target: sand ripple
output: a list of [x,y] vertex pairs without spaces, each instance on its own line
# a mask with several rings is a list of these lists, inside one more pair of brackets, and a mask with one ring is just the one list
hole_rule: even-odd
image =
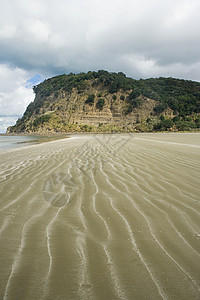
[[158,299],[200,299],[200,189],[199,185],[200,171],[200,134],[145,134],[125,135],[84,135],[79,138],[63,140],[6,152],[0,154],[0,288],[0,299]]

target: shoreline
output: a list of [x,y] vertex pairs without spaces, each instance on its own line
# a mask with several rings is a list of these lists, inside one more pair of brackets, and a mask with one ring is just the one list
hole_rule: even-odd
[[[16,143],[19,145],[20,143],[22,146],[15,147],[8,149],[4,150],[0,150],[0,155],[4,153],[9,153],[26,149],[31,149],[37,146],[38,147],[45,147],[51,144],[59,142],[65,142],[66,140],[71,141],[73,141],[77,139],[92,138],[96,139],[95,138],[96,133],[79,133],[74,134],[70,134],[67,136],[63,137],[59,137],[57,136],[53,138],[53,136],[49,137],[45,136],[39,136],[40,138],[44,137],[45,140],[38,142],[36,141],[38,140],[33,140],[20,142]],[[143,139],[150,142],[159,142],[156,140],[152,140],[151,137],[152,136],[156,137],[160,139],[161,136],[166,137],[175,136],[175,135],[192,137],[194,134],[198,136],[200,132],[190,132],[186,131],[188,132],[143,132],[135,134],[136,133],[102,133],[98,136],[106,135],[104,136],[110,136],[117,137],[121,136],[123,139],[123,135],[124,136],[138,140],[143,140]],[[197,147],[198,148],[200,147],[200,143],[198,144],[197,142],[197,145],[192,145]],[[166,141],[164,137],[163,141],[159,141],[162,143]],[[181,142],[180,145],[184,145]],[[145,135],[147,137],[144,139]],[[33,144],[35,142],[37,143]],[[27,135],[22,135],[25,136]]]
[[[62,139],[57,139],[34,144],[30,143],[30,146],[29,143],[25,143],[28,144],[23,146],[18,147],[0,151],[0,155],[3,154],[5,154],[17,151],[28,149],[32,149],[34,147],[39,147],[50,144],[59,142],[63,142],[66,141],[66,138]],[[74,140],[79,138],[81,137],[70,137],[70,140]]]
[[[0,149],[0,153],[5,153],[5,152],[18,150],[40,145],[53,142],[65,140],[71,138],[70,136],[47,136],[37,136],[33,135],[35,136],[31,136],[36,139],[24,140],[21,141],[20,139],[12,142],[8,140],[8,143],[6,140],[4,145],[6,145],[7,148],[4,149],[4,146],[1,148]],[[31,137],[30,135],[26,135],[20,136],[22,135],[13,136],[9,136],[5,135],[5,137],[14,137],[18,138],[17,137]]]
[[153,130],[155,131],[92,131],[68,132],[52,132],[48,133],[48,132],[43,133],[37,132],[33,133],[23,133],[25,132],[17,133],[0,133],[0,136],[26,136],[45,137],[64,137],[68,135],[79,135],[86,134],[84,135],[93,134],[130,134],[157,133],[196,133],[200,132],[200,129],[193,129],[191,130],[173,130],[159,131]]

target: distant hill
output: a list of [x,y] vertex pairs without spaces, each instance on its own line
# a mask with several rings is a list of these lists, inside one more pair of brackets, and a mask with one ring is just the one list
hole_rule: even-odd
[[196,82],[171,78],[155,78],[135,80],[127,77],[122,72],[116,73],[110,73],[100,69],[98,72],[92,72],[76,74],[61,75],[48,79],[34,87],[35,96],[35,100],[29,104],[22,118],[18,119],[15,125],[8,128],[7,133],[38,133],[61,132],[132,132],[136,131],[185,130],[196,129],[200,128],[200,83]]

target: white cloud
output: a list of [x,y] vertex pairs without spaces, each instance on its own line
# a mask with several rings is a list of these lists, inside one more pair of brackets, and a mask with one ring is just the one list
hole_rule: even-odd
[[41,21],[42,20],[30,20],[29,25],[28,23],[29,33],[33,39],[35,39],[36,42],[44,42],[48,41],[50,35],[50,31],[49,24],[46,23]]
[[22,115],[25,109],[30,102],[34,100],[34,95],[31,87],[26,88],[27,84],[27,78],[30,78],[31,74],[21,69],[17,68],[12,68],[5,65],[0,65],[0,122],[0,126],[5,129],[5,124],[10,126],[14,119],[16,121],[18,117]]
[[33,100],[34,96],[32,88],[27,88],[25,87],[27,79],[30,75],[28,72],[18,68],[13,68],[15,69],[10,68],[5,65],[0,65],[0,92],[1,90],[0,99],[0,115],[11,115],[13,114],[18,115],[22,114],[26,106]]
[[16,122],[17,118],[18,119],[15,115],[15,117],[0,117],[0,133],[5,133],[8,127],[14,125]]
[[15,27],[11,25],[7,24],[3,25],[2,26],[0,32],[0,39],[2,40],[6,39],[10,39],[14,37],[15,31]]

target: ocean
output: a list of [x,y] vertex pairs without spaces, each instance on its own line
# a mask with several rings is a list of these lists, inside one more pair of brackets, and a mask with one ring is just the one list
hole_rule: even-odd
[[24,136],[26,135],[20,136],[14,136],[0,135],[0,152],[17,148],[28,146],[36,144],[41,144],[39,143],[47,142],[58,139],[62,138],[66,138],[66,136]]

